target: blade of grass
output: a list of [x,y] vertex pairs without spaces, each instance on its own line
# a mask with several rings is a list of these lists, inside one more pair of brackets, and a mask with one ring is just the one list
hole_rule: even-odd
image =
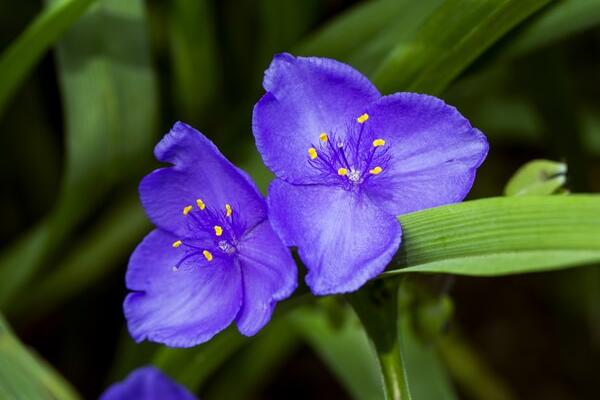
[[542,13],[529,23],[517,37],[515,37],[502,53],[502,57],[516,57],[556,42],[569,36],[593,27],[600,24],[600,0],[566,0],[557,2],[549,7]]
[[4,318],[0,314],[0,398],[5,399],[65,400],[76,400],[80,398],[68,382],[55,371],[43,360],[26,348],[14,335]]
[[382,92],[387,93],[405,90],[438,94],[485,50],[505,34],[551,0],[485,0],[477,1],[455,0],[447,0],[423,22],[410,41],[398,44],[384,60],[373,75],[373,80]]
[[588,264],[600,261],[600,195],[570,195],[566,196],[527,196],[508,198],[499,197],[472,201],[420,211],[399,217],[404,232],[403,245],[396,264],[382,276],[389,276],[411,272],[445,273],[480,276],[493,276],[559,269]]
[[65,106],[66,141],[67,153],[66,169],[58,201],[51,215],[0,257],[0,306],[6,306],[41,266],[52,262],[52,257],[62,246],[67,247],[70,232],[96,207],[101,204],[113,184],[138,175],[145,164],[139,160],[150,156],[157,108],[157,95],[146,35],[143,1],[137,0],[124,2],[117,0],[102,0],[79,20],[58,46],[58,67]]
[[26,29],[0,56],[0,101],[0,116],[10,98],[47,50],[59,39],[66,30],[70,28],[95,0],[61,0],[54,3],[39,14],[36,18]]
[[365,333],[355,315],[347,308],[342,309],[343,314],[337,316],[343,318],[343,324],[336,327],[329,318],[322,307],[303,307],[294,311],[287,316],[298,332],[339,380],[353,398],[359,400],[376,400],[384,398],[383,388],[376,357]]

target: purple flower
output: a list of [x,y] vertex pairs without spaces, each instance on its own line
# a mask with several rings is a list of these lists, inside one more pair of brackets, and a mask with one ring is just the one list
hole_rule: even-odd
[[295,57],[289,54],[278,54],[266,72],[263,84],[266,93],[255,106],[253,116],[253,129],[257,145],[265,163],[277,177],[268,189],[269,216],[275,229],[287,245],[298,247],[299,254],[309,271],[305,280],[315,294],[352,292],[383,271],[398,249],[401,238],[401,228],[395,216],[414,211],[460,201],[468,194],[477,170],[487,154],[488,144],[484,135],[472,126],[455,108],[432,96],[413,93],[398,93],[383,97],[368,79],[350,66],[330,59]]
[[196,400],[196,397],[181,385],[177,384],[155,367],[147,366],[138,369],[129,374],[125,380],[112,385],[100,396],[100,400],[130,400],[134,399],[139,400]]
[[186,124],[178,122],[155,148],[156,159],[174,166],[156,170],[143,179],[139,188],[142,203],[149,217],[157,227],[138,246],[130,258],[126,278],[127,287],[132,291],[125,299],[124,310],[130,333],[137,342],[147,339],[175,347],[190,347],[208,340],[235,320],[239,331],[245,335],[253,335],[269,321],[276,302],[290,296],[297,284],[297,270],[291,254],[274,232],[268,220],[265,201],[249,177],[229,162],[207,138]]

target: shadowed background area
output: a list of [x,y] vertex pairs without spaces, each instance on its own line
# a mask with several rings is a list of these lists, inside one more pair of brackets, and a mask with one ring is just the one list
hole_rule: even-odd
[[[75,0],[15,2],[0,1],[0,177],[0,310],[17,338],[51,365],[84,398],[96,398],[105,387],[140,365],[153,363],[206,399],[347,398],[380,398],[379,379],[366,337],[341,297],[310,300],[279,316],[255,338],[247,339],[229,329],[208,344],[186,350],[172,350],[146,343],[136,347],[126,332],[122,311],[124,275],[130,252],[151,228],[138,202],[136,186],[141,177],[159,165],[152,158],[152,147],[177,119],[187,122],[211,138],[228,158],[250,172],[264,192],[271,178],[255,148],[251,128],[252,107],[262,94],[262,74],[276,52],[333,57],[350,64],[371,78],[383,93],[414,91],[435,94],[454,106],[489,137],[491,148],[469,198],[503,196],[506,183],[520,166],[534,159],[556,160],[569,166],[563,188],[571,192],[600,192],[600,0],[385,0],[363,1],[337,0],[170,0]],[[596,399],[600,358],[600,270],[593,265],[549,272],[489,278],[442,275],[410,275],[405,281],[413,320],[401,322],[414,326],[414,371],[416,382],[426,382],[416,399]],[[7,329],[0,325],[0,348],[26,350],[13,339],[2,341]],[[11,377],[0,361],[0,385]]]

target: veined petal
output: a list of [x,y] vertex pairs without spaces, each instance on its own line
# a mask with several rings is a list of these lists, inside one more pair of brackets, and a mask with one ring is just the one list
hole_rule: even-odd
[[270,219],[275,230],[288,246],[298,246],[299,255],[309,271],[306,281],[314,294],[321,295],[354,291],[384,270],[398,249],[401,238],[401,227],[393,215],[384,213],[365,196],[335,187],[312,185],[292,185],[280,179],[275,179],[269,189],[268,203]]
[[207,207],[224,208],[226,204],[244,207],[241,211],[247,226],[251,227],[266,217],[266,210],[263,198],[255,185],[245,173],[234,166],[221,154],[214,144],[198,131],[179,121],[155,148],[155,156],[159,161],[172,163],[173,166],[156,170],[145,177],[139,187],[141,201],[149,217],[157,227],[183,237],[186,233],[187,222],[183,210],[190,205],[195,210],[199,198]]
[[184,387],[175,382],[156,368],[151,366],[139,368],[129,374],[125,380],[112,385],[100,396],[100,400],[129,400],[133,399],[140,400],[194,400],[197,398]]
[[470,125],[469,121],[460,114],[457,109],[432,96],[413,93],[397,93],[380,99],[369,108],[369,129],[384,140],[390,159],[388,168],[379,174],[376,179],[371,179],[364,188],[369,197],[386,212],[397,215],[460,201],[466,197],[473,183],[477,169],[482,163],[488,153],[488,143],[484,135]]
[[348,121],[355,119],[364,113],[368,105],[381,96],[379,92],[366,77],[350,66],[331,59],[311,57],[295,57],[289,54],[280,54],[275,56],[265,75],[263,86],[267,92],[255,106],[253,114],[253,130],[258,148],[266,165],[279,177],[294,183],[310,183],[310,177],[318,172],[307,164],[310,157],[314,155],[307,153],[312,143],[318,143],[321,133],[344,138]]
[[290,296],[297,286],[297,268],[288,248],[282,243],[280,238],[274,232],[269,222],[266,220],[247,233],[238,246],[239,256],[242,271],[243,289],[243,304],[236,320],[239,331],[246,336],[251,336],[257,333],[269,320],[277,302]]
[[184,254],[182,249],[171,247],[178,238],[160,230],[153,230],[138,246],[132,255],[128,267],[126,278],[127,288],[134,291],[127,296],[124,303],[124,312],[131,335],[138,343],[145,339],[175,347],[190,347],[209,340],[233,321],[241,306],[242,300],[242,282],[239,266],[224,262],[224,258],[215,258],[210,262],[200,256],[188,258],[176,271],[172,268],[180,262]]

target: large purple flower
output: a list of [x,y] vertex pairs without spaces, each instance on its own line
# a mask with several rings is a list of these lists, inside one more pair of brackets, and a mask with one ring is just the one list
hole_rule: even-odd
[[401,238],[401,228],[395,216],[413,211],[460,201],[466,196],[472,185],[476,171],[487,154],[488,144],[484,135],[472,126],[455,108],[432,96],[413,93],[398,93],[383,97],[369,80],[350,66],[330,59],[295,57],[289,54],[278,54],[265,74],[263,85],[266,93],[255,106],[253,116],[253,129],[257,145],[265,163],[276,175],[268,195],[269,215],[275,229],[287,245],[298,247],[299,255],[309,270],[306,280],[314,294],[342,293],[356,290],[369,279],[382,272],[398,249]]
[[177,384],[155,367],[147,366],[138,369],[129,374],[125,380],[112,385],[100,396],[100,400],[196,400],[196,397],[181,385]]
[[130,258],[126,279],[127,288],[133,291],[125,298],[124,309],[130,333],[137,342],[147,339],[175,347],[189,347],[208,340],[235,320],[239,331],[245,335],[253,335],[269,321],[276,302],[290,296],[297,284],[297,269],[289,251],[274,232],[268,220],[265,201],[249,177],[230,163],[206,137],[186,124],[178,122],[155,148],[155,156],[159,161],[173,163],[172,167],[158,169],[145,177],[139,187],[142,203],[151,220],[157,227],[138,246]]

